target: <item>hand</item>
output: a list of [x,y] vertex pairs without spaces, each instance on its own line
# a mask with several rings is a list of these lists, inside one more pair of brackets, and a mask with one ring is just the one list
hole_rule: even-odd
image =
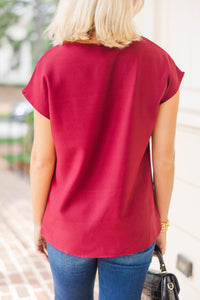
[[[156,243],[159,247],[163,255],[165,254],[166,248],[166,232],[160,232],[160,233],[156,241]],[[155,253],[154,251],[153,256],[157,257],[157,255]]]
[[49,262],[47,250],[46,240],[42,237],[41,232],[40,234],[41,225],[35,225],[34,228],[34,244],[36,249],[40,254],[45,261]]

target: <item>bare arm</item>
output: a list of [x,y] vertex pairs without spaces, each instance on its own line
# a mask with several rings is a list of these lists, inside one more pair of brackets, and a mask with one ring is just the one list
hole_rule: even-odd
[[34,225],[40,227],[42,220],[44,214],[52,178],[55,167],[56,158],[56,154],[50,126],[50,120],[42,115],[36,110],[34,110],[34,140],[31,155],[30,171],[31,191],[32,199],[33,215],[33,219]]
[[[175,142],[176,126],[180,92],[179,89],[176,94],[170,99],[161,104],[159,110],[157,119],[152,135],[152,151],[153,173],[153,177],[155,188],[155,197],[156,203],[160,217],[161,221],[165,222],[168,218],[168,215],[173,187],[174,181],[175,159]],[[165,243],[161,242],[160,246],[163,254],[165,251]]]

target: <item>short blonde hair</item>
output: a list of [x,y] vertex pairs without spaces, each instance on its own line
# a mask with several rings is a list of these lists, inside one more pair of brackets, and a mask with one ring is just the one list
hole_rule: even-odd
[[134,21],[134,17],[142,8],[144,4],[144,0],[60,0],[57,7],[56,12],[52,21],[45,32],[48,32],[49,36],[53,43],[53,45],[63,44],[65,42],[69,41],[73,42],[77,40],[89,40],[95,31],[97,44],[102,44],[108,47],[114,47],[123,48],[128,45],[133,41],[140,40],[141,38],[140,34],[136,31],[136,27]]

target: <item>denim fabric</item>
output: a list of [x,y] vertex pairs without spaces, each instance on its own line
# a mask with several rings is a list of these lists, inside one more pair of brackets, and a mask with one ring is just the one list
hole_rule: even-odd
[[55,248],[47,242],[47,249],[49,261],[54,283],[55,300],[93,300],[93,291],[96,273],[98,268],[99,288],[99,300],[140,300],[145,278],[150,264],[152,260],[155,242],[149,247],[142,251],[132,254],[114,257],[100,258],[88,258],[75,256],[67,254]]

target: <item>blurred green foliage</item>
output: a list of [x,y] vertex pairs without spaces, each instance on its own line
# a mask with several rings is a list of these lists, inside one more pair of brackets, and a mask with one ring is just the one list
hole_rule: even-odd
[[25,41],[29,42],[31,46],[32,55],[33,59],[33,67],[39,59],[42,54],[51,47],[48,37],[43,34],[45,28],[47,27],[51,20],[55,11],[56,5],[57,0],[0,0],[0,48],[5,42],[10,44],[12,48],[13,52],[13,58],[10,67],[11,69],[19,67],[20,57],[20,51],[22,46]]
[[[16,166],[15,167],[28,174],[29,172],[30,164],[31,152],[33,143],[34,133],[34,112],[30,112],[25,119],[26,124],[28,125],[28,129],[26,134],[22,137],[17,138],[9,137],[0,138],[0,145],[4,144],[5,146],[6,144],[6,153],[2,153],[1,156],[9,163],[10,167]],[[7,120],[10,120],[9,116],[7,116]],[[5,116],[2,120],[6,120]]]
[[23,163],[26,162],[26,163],[30,163],[30,153],[22,153],[18,154],[5,154],[1,156],[8,161],[10,163],[19,162],[19,161]]

